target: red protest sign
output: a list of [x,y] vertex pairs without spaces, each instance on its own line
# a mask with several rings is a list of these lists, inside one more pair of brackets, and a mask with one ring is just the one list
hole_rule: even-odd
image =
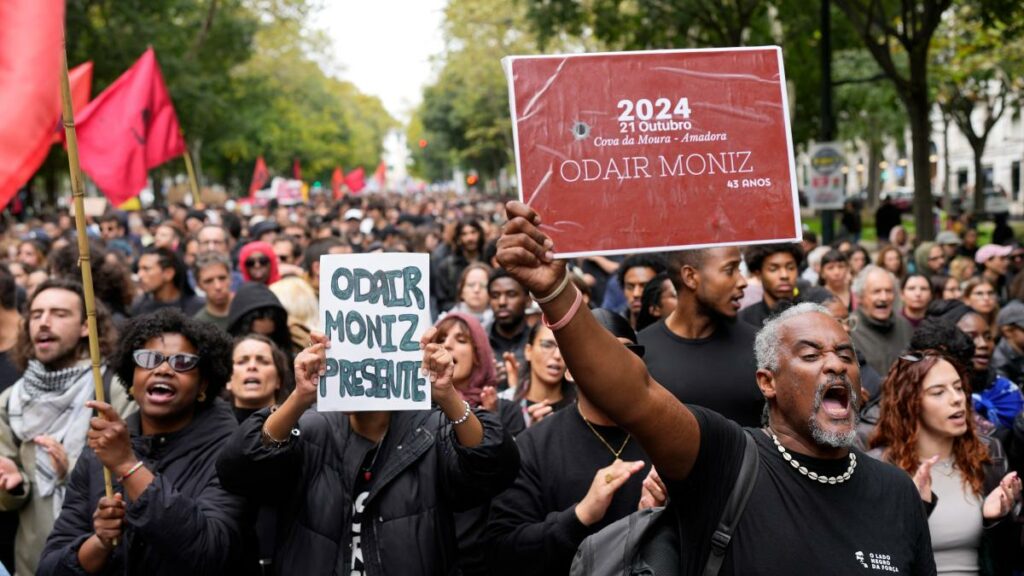
[[521,199],[542,214],[544,231],[551,236],[559,256],[620,253],[735,244],[800,240],[801,230],[781,51],[778,47],[512,57],[506,59]]

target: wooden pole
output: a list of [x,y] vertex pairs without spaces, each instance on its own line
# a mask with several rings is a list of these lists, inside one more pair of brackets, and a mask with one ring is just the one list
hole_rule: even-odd
[[[75,209],[75,220],[80,257],[79,258],[84,292],[89,342],[89,348],[96,401],[105,402],[101,369],[101,362],[95,300],[91,267],[90,249],[86,232],[86,225],[84,209],[84,189],[79,162],[77,141],[72,104],[66,52],[66,47],[63,52],[61,84],[63,115],[63,122],[66,136],[72,191]],[[105,493],[107,497],[112,497],[113,493],[110,469],[104,468]]]
[[184,156],[185,163],[189,179],[190,188],[193,198],[193,207],[199,208],[200,200],[200,196],[196,174],[195,173],[187,143],[184,138],[184,133],[182,133],[183,141],[186,142]]

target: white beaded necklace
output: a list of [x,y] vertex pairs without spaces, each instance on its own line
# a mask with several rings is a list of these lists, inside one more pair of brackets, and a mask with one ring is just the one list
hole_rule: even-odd
[[816,481],[822,484],[828,484],[832,485],[841,484],[849,480],[853,473],[857,465],[856,456],[852,451],[849,454],[850,464],[846,471],[841,475],[833,476],[820,475],[816,472],[810,471],[804,466],[799,463],[785,448],[780,442],[774,432],[769,429],[769,432],[777,448],[784,459],[791,464],[794,469],[811,480]]

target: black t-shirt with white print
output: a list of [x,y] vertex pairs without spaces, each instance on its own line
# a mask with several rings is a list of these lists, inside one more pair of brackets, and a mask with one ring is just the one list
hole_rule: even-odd
[[[936,573],[926,515],[916,488],[907,473],[855,450],[858,465],[848,482],[834,485],[822,484],[802,475],[782,458],[772,439],[760,430],[753,430],[759,453],[759,476],[727,552],[721,575],[774,576],[785,574],[815,574],[877,576],[885,574],[932,575]],[[684,575],[700,575],[710,550],[710,539],[738,474],[745,443],[741,427],[712,411],[690,405],[701,429],[701,445],[695,466],[685,481],[669,483],[668,490],[682,517]],[[830,476],[841,475],[849,466],[849,459],[821,460],[793,453],[794,457],[812,471]]]
[[362,524],[365,517],[365,503],[372,488],[375,456],[380,445],[371,448],[364,457],[362,464],[357,472],[352,494],[356,495],[353,500],[349,576],[363,576],[365,572],[365,565],[363,557],[363,545]]

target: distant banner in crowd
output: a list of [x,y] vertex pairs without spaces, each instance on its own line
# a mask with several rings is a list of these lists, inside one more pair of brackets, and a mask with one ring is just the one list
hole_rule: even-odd
[[503,61],[508,79],[521,198],[543,216],[543,230],[551,236],[559,256],[641,252],[677,248],[799,240],[801,231],[782,55],[778,47],[510,57]]
[[320,315],[324,331],[330,341],[326,375],[321,378],[318,396],[318,411],[418,410],[430,408],[430,383],[420,372],[422,356],[418,340],[430,326],[429,299],[429,254],[387,253],[381,254],[329,255],[320,258]]
[[806,190],[807,199],[809,208],[818,209],[842,209],[844,202],[844,189],[845,179],[842,170],[845,163],[842,145],[836,142],[815,143],[810,149],[810,161],[809,184]]

